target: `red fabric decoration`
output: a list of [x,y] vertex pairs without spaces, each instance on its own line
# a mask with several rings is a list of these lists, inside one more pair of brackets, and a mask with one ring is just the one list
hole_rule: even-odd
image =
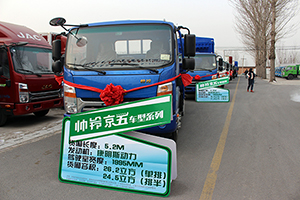
[[111,82],[109,86],[108,84],[105,89],[101,92],[100,97],[102,101],[107,105],[105,106],[115,105],[119,104],[123,102],[123,96],[124,90],[120,85],[114,86]]
[[173,81],[180,76],[181,76],[183,85],[186,87],[188,85],[192,83],[193,77],[188,74],[180,74],[175,77],[159,82],[153,84],[135,88],[128,90],[124,90],[120,85],[116,86],[114,86],[111,82],[109,86],[108,84],[104,90],[97,88],[89,86],[82,85],[70,82],[67,81],[59,77],[55,79],[61,84],[61,81],[64,81],[67,85],[80,89],[101,93],[100,96],[101,100],[107,105],[105,106],[116,105],[122,103],[124,98],[123,97],[124,93],[127,93],[146,88]]
[[55,74],[55,79],[58,84],[61,85],[63,80],[63,76],[56,76]]
[[187,74],[181,74],[182,82],[185,87],[192,83],[193,77],[191,75]]
[[104,90],[101,89],[89,86],[82,85],[66,81],[67,80],[63,80],[64,82],[65,83],[70,86],[73,87],[77,88],[78,89],[88,90],[91,91],[100,93]]
[[202,78],[198,75],[197,75],[193,78],[196,80],[200,80]]

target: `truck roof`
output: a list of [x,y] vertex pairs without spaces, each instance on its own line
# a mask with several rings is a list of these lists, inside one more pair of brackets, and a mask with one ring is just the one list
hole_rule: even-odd
[[196,37],[196,52],[203,53],[214,53],[214,40],[213,38],[201,37]]
[[116,25],[133,24],[166,24],[171,26],[174,27],[174,24],[172,22],[168,22],[160,20],[122,20],[118,21],[113,21],[101,22],[91,23],[87,25],[92,26],[109,25]]
[[[196,54],[214,54],[214,40],[213,38],[203,37],[196,37]],[[179,52],[182,52],[181,48],[179,39],[178,40]],[[182,40],[183,44],[184,46],[184,43]]]
[[24,26],[0,21],[0,42],[10,46],[11,43],[22,42],[28,42],[28,45],[33,46],[42,46],[46,48],[51,48],[51,46],[42,36],[31,29]]

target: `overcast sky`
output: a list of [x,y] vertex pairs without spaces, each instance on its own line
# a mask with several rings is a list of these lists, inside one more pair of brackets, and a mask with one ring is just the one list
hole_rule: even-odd
[[[82,24],[94,22],[121,20],[149,19],[160,20],[164,20],[172,22],[176,25],[180,25],[188,27],[194,35],[205,37],[211,37],[215,39],[215,45],[217,52],[223,56],[225,50],[231,47],[244,47],[240,41],[239,36],[234,29],[234,10],[227,0],[60,0],[56,1],[34,0],[0,0],[0,21],[9,22],[26,26],[38,32],[61,32],[64,30],[59,27],[51,27],[48,22],[55,17],[64,17],[69,24]],[[281,41],[278,45],[282,44],[289,46],[300,46],[300,29],[298,29],[294,36]],[[242,57],[246,57],[246,64],[252,64],[251,58],[245,52],[241,52],[234,59],[240,61]],[[300,12],[295,20],[300,21]]]

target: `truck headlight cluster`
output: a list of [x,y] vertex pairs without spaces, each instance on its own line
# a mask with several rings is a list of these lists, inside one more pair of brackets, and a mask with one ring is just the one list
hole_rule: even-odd
[[157,91],[157,96],[167,95],[168,94],[172,94],[172,89],[173,91],[172,86],[172,82],[168,82],[170,83],[166,83],[158,86]]
[[76,93],[75,88],[64,83],[64,104],[65,110],[66,112],[71,114],[79,112],[77,110],[77,108]]
[[27,84],[21,83],[19,83],[19,102],[22,103],[28,103],[29,101],[29,92]]

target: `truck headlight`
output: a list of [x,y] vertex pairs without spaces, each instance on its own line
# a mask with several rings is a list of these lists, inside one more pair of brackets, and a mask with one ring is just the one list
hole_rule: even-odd
[[64,88],[63,86],[64,94],[64,104],[65,110],[66,112],[71,114],[79,112],[77,111],[77,107],[76,94],[75,88],[64,83]]
[[20,82],[18,86],[19,88],[19,102],[22,103],[28,103],[29,101],[29,92],[27,84],[21,83]]
[[157,96],[160,96],[168,94],[172,94],[172,82],[168,82],[170,83],[166,83],[158,86],[157,91]]

